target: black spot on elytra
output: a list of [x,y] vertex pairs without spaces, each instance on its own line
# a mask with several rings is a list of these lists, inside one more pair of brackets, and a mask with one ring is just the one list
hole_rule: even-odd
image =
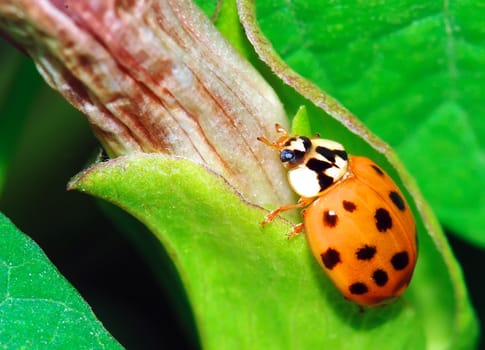
[[409,262],[409,256],[406,250],[393,255],[391,259],[391,263],[394,269],[399,271],[404,269],[408,266]]
[[384,232],[391,228],[392,228],[392,219],[389,213],[386,209],[382,208],[380,208],[376,210],[374,217],[376,221],[376,227],[379,232]]
[[343,200],[342,204],[344,209],[349,212],[353,212],[357,207],[354,203],[349,201]]
[[341,262],[340,255],[340,253],[336,250],[332,248],[328,248],[325,252],[321,254],[321,258],[324,265],[327,269],[332,270],[337,264]]
[[389,196],[389,197],[393,203],[400,211],[404,211],[405,209],[405,203],[403,199],[400,195],[400,194],[395,191],[390,191]]
[[377,285],[382,287],[383,286],[387,284],[388,280],[388,275],[385,271],[381,269],[378,269],[374,271],[372,275],[372,278],[376,284]]
[[379,176],[383,176],[384,174],[384,173],[377,165],[373,164],[371,166]]
[[349,286],[349,290],[351,294],[357,295],[361,295],[366,293],[368,292],[368,288],[366,284],[361,282],[356,282]]
[[370,246],[366,244],[366,245],[360,248],[356,251],[356,255],[358,260],[371,260],[374,256],[376,252],[376,247],[374,246]]
[[323,221],[325,226],[331,227],[335,227],[338,221],[338,217],[336,213],[333,211],[329,210],[325,210],[323,216]]
[[343,160],[347,160],[347,153],[343,150],[332,150],[322,146],[317,146],[316,148],[316,152],[318,153],[335,165],[336,157],[337,156],[343,159]]

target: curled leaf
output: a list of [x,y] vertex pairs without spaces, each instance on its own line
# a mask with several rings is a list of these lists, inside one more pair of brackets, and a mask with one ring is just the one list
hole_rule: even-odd
[[[356,305],[345,300],[320,269],[311,255],[303,235],[289,239],[284,235],[292,229],[289,223],[278,219],[263,229],[259,224],[266,211],[246,201],[220,177],[216,176],[207,169],[182,159],[175,159],[160,155],[137,154],[118,158],[89,168],[71,182],[70,187],[97,196],[120,206],[145,223],[163,244],[176,266],[192,307],[202,347],[206,349],[229,349],[336,348],[340,349],[371,348],[376,344],[385,343],[392,349],[423,349],[426,339],[414,302],[414,295],[418,289],[411,287],[399,301],[385,308],[376,308],[362,312]],[[186,173],[198,173],[199,177],[186,177]],[[393,334],[399,328],[401,332]]]

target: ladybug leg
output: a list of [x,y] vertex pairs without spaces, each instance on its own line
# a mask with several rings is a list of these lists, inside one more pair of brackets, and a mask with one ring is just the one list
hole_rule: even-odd
[[291,210],[307,206],[308,205],[315,199],[313,198],[302,198],[304,197],[300,198],[296,204],[293,204],[282,206],[274,210],[265,216],[264,220],[261,222],[261,226],[263,226],[273,221],[280,213]]
[[304,229],[304,224],[302,223],[295,225],[292,228],[291,233],[290,231],[287,235],[288,240],[289,239],[300,234]]

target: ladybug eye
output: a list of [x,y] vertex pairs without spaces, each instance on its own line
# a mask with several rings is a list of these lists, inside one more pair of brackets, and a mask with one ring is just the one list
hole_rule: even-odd
[[292,163],[295,162],[296,159],[295,152],[287,149],[283,149],[280,154],[280,158],[281,162],[285,163],[286,162]]
[[280,158],[281,162],[285,163],[288,162],[291,164],[293,164],[297,162],[303,158],[305,154],[306,153],[298,150],[284,149],[283,149],[280,154]]

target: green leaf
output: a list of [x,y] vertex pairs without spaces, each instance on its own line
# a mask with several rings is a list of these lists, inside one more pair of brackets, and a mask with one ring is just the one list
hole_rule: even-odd
[[219,7],[221,6],[221,2],[216,0],[198,0],[194,1],[201,10],[205,13],[207,17],[212,18],[217,16],[218,15]]
[[[146,225],[156,236],[172,259],[178,271],[193,309],[203,349],[226,349],[336,348],[340,349],[373,348],[381,344],[393,349],[425,349],[440,348],[467,349],[474,344],[477,332],[474,316],[466,297],[463,285],[457,266],[448,250],[440,251],[432,237],[425,235],[420,236],[420,256],[411,286],[398,301],[388,306],[361,311],[356,305],[346,301],[324,275],[309,252],[303,235],[288,239],[285,234],[291,230],[291,224],[279,218],[262,229],[259,224],[266,211],[246,201],[219,176],[201,166],[182,159],[145,154],[118,158],[95,166],[82,173],[71,182],[71,187],[107,200],[125,209]],[[425,232],[422,222],[418,222],[418,231]]]
[[37,245],[24,235],[4,216],[0,213],[0,289],[2,297],[2,302],[0,306],[0,331],[1,347],[7,349],[27,349],[38,348],[61,349],[117,349],[122,348],[102,326],[93,313],[77,292],[60,274]]
[[485,106],[483,102],[485,96],[483,66],[485,59],[485,31],[482,24],[483,3],[472,1],[438,2],[430,1],[420,2],[418,7],[414,1],[404,0],[399,2],[294,0],[290,1],[256,1],[257,19],[266,35],[283,60],[299,73],[313,81],[326,92],[335,97],[360,118],[374,132],[395,148],[417,180],[425,196],[431,203],[442,223],[473,243],[485,246],[485,201],[483,196],[485,165],[483,147],[485,136]]
[[297,112],[292,121],[292,134],[301,135],[311,135],[312,130],[311,129],[310,120],[308,115],[306,106],[300,106],[300,107]]
[[235,1],[220,1],[220,10],[215,23],[218,29],[239,53],[248,59],[254,55],[254,53],[251,47],[248,43],[247,39],[241,26],[237,14],[237,10]]

